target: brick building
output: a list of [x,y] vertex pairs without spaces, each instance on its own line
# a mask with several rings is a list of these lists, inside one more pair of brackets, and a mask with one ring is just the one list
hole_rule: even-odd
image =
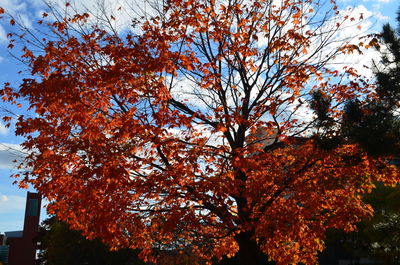
[[27,195],[26,206],[25,211],[24,226],[22,231],[10,231],[1,236],[0,245],[0,262],[6,265],[35,265],[36,253],[36,245],[35,238],[38,232],[41,203],[41,196],[37,193],[28,192]]

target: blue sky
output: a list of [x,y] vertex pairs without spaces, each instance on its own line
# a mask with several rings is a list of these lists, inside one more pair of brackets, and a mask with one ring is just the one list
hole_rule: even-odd
[[[13,128],[5,128],[3,122],[0,122],[0,232],[16,230],[21,230],[23,225],[23,219],[25,203],[25,198],[27,190],[19,189],[17,185],[12,184],[14,180],[9,177],[15,170],[12,161],[17,158],[20,150],[19,144],[24,140],[14,135]],[[382,24],[389,22],[394,25],[399,3],[395,0],[339,0],[339,3],[342,8],[349,6],[354,7],[361,12],[373,15],[370,32],[376,32],[381,29]],[[25,69],[23,65],[10,55],[7,46],[6,33],[9,27],[6,23],[0,22],[0,83],[9,82],[16,87],[25,73],[18,74],[19,71]],[[41,13],[45,10],[45,6],[41,0],[0,0],[0,6],[4,8],[13,15],[18,17],[30,27],[34,26],[34,21],[38,20]],[[4,110],[9,110],[21,114],[22,110],[0,102],[0,115],[4,116]],[[96,0],[76,0],[76,2],[83,2],[88,5]],[[42,212],[42,220],[45,215],[44,209]],[[63,0],[54,0],[57,2],[63,2]]]

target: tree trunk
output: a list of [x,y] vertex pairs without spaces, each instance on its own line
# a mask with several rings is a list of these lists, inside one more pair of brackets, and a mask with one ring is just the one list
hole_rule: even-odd
[[235,238],[239,246],[239,250],[235,257],[235,265],[258,265],[275,264],[273,263],[268,263],[267,255],[263,254],[255,240],[251,238],[253,234],[250,230],[239,234],[235,236]]

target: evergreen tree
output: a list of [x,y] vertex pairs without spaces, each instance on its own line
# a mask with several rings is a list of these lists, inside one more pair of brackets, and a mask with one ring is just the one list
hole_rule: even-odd
[[331,149],[336,147],[342,142],[358,143],[369,155],[378,156],[395,156],[400,154],[400,121],[399,119],[400,97],[400,12],[399,11],[397,18],[399,24],[397,30],[393,29],[390,24],[384,25],[380,35],[381,41],[379,46],[375,39],[370,43],[379,49],[382,55],[379,63],[374,63],[373,69],[375,74],[376,82],[376,95],[366,100],[354,98],[346,102],[345,111],[339,127],[329,113],[330,108],[332,104],[332,98],[320,91],[315,91],[312,95],[310,105],[317,117],[316,124],[317,131],[315,136],[322,148]]
[[362,105],[356,100],[349,101],[346,107],[346,112],[344,116],[342,130],[345,136],[359,143],[369,154],[376,155],[396,155],[400,154],[400,123],[399,118],[400,94],[400,9],[397,17],[398,27],[396,31],[390,24],[384,25],[381,34],[381,44],[380,51],[382,55],[381,60],[379,64],[374,64],[375,77],[377,82],[376,97],[369,100],[366,104]]

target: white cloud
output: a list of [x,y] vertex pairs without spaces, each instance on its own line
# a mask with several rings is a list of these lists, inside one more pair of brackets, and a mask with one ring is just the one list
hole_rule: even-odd
[[26,202],[26,198],[22,196],[13,195],[5,194],[0,193],[0,214],[16,213],[16,212],[20,213],[24,211],[25,209]]
[[[14,19],[23,26],[31,29],[33,20],[32,13],[30,13],[35,11],[36,6],[24,0],[0,0],[0,7],[4,8],[8,15],[9,15]],[[0,24],[0,42],[7,42],[6,30]],[[9,23],[9,19],[4,19],[0,22],[4,25]]]
[[23,213],[18,213],[14,212],[16,213],[12,213],[4,214],[2,216],[2,221],[0,224],[0,232],[13,231],[18,231],[23,229],[24,219]]
[[[26,203],[26,193],[22,192],[18,192],[18,194],[5,193],[0,192],[0,215],[1,219],[0,226],[0,232],[9,231],[15,231],[23,229],[24,222],[24,218]],[[41,220],[48,218],[46,213],[45,206],[49,203],[46,198],[42,198],[40,217]]]
[[46,6],[45,2],[42,0],[28,0],[29,4],[31,4],[33,7],[38,8],[42,8]]
[[[311,63],[315,60],[319,60],[322,58],[331,58],[328,63],[329,67],[342,72],[344,66],[351,66],[363,75],[371,77],[373,74],[370,68],[373,60],[379,60],[380,56],[379,52],[373,48],[367,49],[362,49],[363,54],[361,55],[356,52],[352,54],[337,54],[339,48],[346,43],[358,45],[361,41],[367,44],[368,40],[359,38],[377,32],[381,30],[376,28],[377,24],[376,21],[386,21],[389,19],[376,9],[369,9],[363,5],[353,6],[355,7],[347,6],[338,10],[339,14],[324,22],[318,30],[318,25],[305,25],[303,31],[312,30],[316,30],[316,36],[310,39],[312,45],[307,49],[308,53],[299,57],[298,60],[301,61],[305,60]],[[259,47],[265,47],[265,38],[261,34],[259,43]],[[286,32],[292,25],[288,23],[283,26],[282,32]]]
[[[21,146],[16,144],[2,143],[0,143],[0,169],[15,169],[19,161],[20,163],[24,157],[24,153]],[[16,162],[13,161],[18,161]]]
[[2,26],[1,24],[0,27],[0,44],[1,42],[5,42],[7,41],[7,37],[6,34],[7,34],[5,30]]
[[391,0],[363,0],[363,2],[367,2],[376,1],[382,3],[388,3],[393,1]]
[[[107,30],[115,30],[119,32],[127,30],[127,29],[140,32],[140,26],[134,29],[132,26],[132,21],[137,19],[140,20],[145,17],[149,18],[157,14],[157,9],[162,10],[162,1],[154,0],[92,0],[80,1],[50,0],[50,5],[60,11],[61,15],[65,13],[73,16],[76,13],[90,13],[89,22],[90,22],[102,25],[103,28]],[[66,2],[70,2],[70,6],[66,7]],[[38,0],[29,0],[32,1],[40,1]],[[44,11],[44,8],[39,9]]]
[[26,196],[22,196],[0,193],[0,214],[1,218],[0,229],[1,232],[8,231],[15,231],[23,229],[26,200]]
[[[373,17],[374,17],[378,20],[382,21],[386,21],[390,20],[390,17],[386,16],[384,16],[381,12],[377,11],[376,11],[373,13]],[[373,8],[376,10],[378,10],[379,8],[378,6],[377,8],[375,4]]]
[[[331,21],[334,23],[342,23],[339,31],[337,31],[334,37],[339,42],[333,42],[325,47],[324,52],[328,52],[336,49],[343,44],[343,41],[357,45],[361,42],[368,43],[368,39],[360,38],[378,30],[374,29],[374,19],[386,19],[381,13],[372,11],[368,9],[363,5],[359,5],[354,7],[348,7],[341,9],[337,20]],[[329,66],[339,71],[343,71],[344,66],[350,66],[357,70],[361,74],[368,77],[372,77],[373,73],[371,67],[373,61],[377,61],[380,57],[380,53],[373,48],[367,49],[362,49],[361,47],[362,55],[355,51],[351,54],[341,54],[336,56],[334,60],[330,61]],[[348,17],[347,21],[342,19]],[[332,27],[332,25],[328,25],[328,27]]]
[[[129,29],[133,30],[131,20],[146,16],[153,16],[156,12],[154,7],[160,8],[162,2],[157,0],[142,1],[136,0],[69,0],[47,0],[48,5],[42,0],[0,0],[0,6],[9,14],[26,27],[32,29],[35,22],[45,12],[49,14],[48,20],[54,19],[49,10],[49,6],[61,15],[71,16],[76,14],[85,12],[90,14],[89,21],[95,23],[102,24],[106,30],[111,30],[110,26],[120,32]],[[0,42],[5,38],[4,29],[0,27]],[[71,4],[67,8],[66,5],[67,2]],[[116,18],[111,20],[111,17]],[[7,21],[2,22],[7,24]]]
[[[9,130],[9,129],[5,127],[5,126],[1,121],[0,123],[0,135],[4,135],[4,136],[8,134]],[[0,63],[3,59],[3,57],[0,57]]]
[[26,12],[28,7],[27,8],[27,4],[22,0],[0,0],[0,6],[4,8],[6,11],[7,12],[14,16],[16,15],[20,15],[21,13],[19,12]]
[[[174,87],[171,92],[174,99],[181,101],[195,109],[206,109],[207,106],[201,99],[205,100],[206,102],[209,101],[209,97],[210,95],[208,91],[199,87],[196,83],[187,78],[183,77],[175,81]],[[166,79],[166,85],[171,78],[168,75]]]

